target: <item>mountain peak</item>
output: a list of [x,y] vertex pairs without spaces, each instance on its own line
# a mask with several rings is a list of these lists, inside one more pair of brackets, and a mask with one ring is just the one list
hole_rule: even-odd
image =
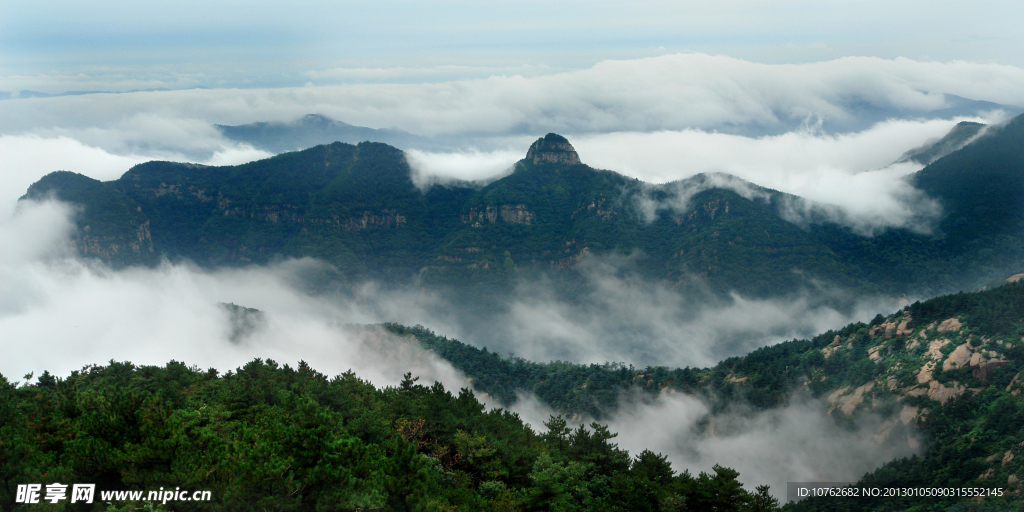
[[549,133],[532,144],[526,156],[526,160],[536,163],[558,163],[572,165],[576,165],[581,163],[577,153],[573,147],[566,138],[554,133]]

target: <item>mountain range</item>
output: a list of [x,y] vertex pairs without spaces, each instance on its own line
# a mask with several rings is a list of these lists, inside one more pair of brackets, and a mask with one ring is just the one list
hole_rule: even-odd
[[[879,442],[900,442],[913,433],[923,455],[893,461],[865,476],[858,485],[895,488],[986,488],[1004,491],[983,501],[992,510],[1017,510],[1022,466],[1020,393],[1024,365],[1024,116],[994,127],[961,122],[944,138],[907,152],[900,160],[915,161],[925,167],[904,181],[941,207],[923,211],[916,227],[866,230],[844,221],[841,210],[721,174],[703,174],[659,186],[584,164],[570,142],[556,133],[539,138],[509,173],[488,183],[449,182],[420,187],[402,150],[377,142],[327,144],[229,168],[154,161],[132,167],[118,180],[103,182],[67,171],[52,172],[30,187],[23,199],[57,198],[77,205],[72,242],[77,252],[113,266],[156,265],[163,259],[190,260],[206,268],[268,263],[283,258],[312,257],[329,263],[330,270],[311,279],[344,289],[368,281],[449,291],[470,300],[502,296],[522,278],[544,276],[569,298],[593,288],[585,269],[593,261],[618,261],[618,269],[682,289],[774,297],[823,284],[866,293],[935,295],[994,283],[1001,286],[911,304],[888,316],[763,348],[705,369],[537,362],[505,357],[412,326],[385,324],[384,329],[449,361],[470,379],[472,387],[507,405],[526,392],[567,416],[610,414],[629,392],[640,401],[682,392],[709,404],[697,435],[715,436],[714,420],[739,402],[761,411],[780,407],[805,394],[821,402],[838,422],[851,428],[876,416]],[[439,387],[416,386],[409,375],[399,388],[381,391],[383,411],[391,396],[436,395],[419,420],[395,417],[387,425],[351,420],[367,407],[337,397],[355,396],[355,375],[328,381],[300,363],[299,372],[256,361],[219,381],[217,374],[168,364],[166,371],[113,364],[62,381],[47,375],[23,391],[4,382],[0,395],[9,411],[30,410],[13,399],[67,400],[50,409],[78,418],[77,379],[175,373],[159,394],[185,403],[202,380],[211,398],[222,391],[232,415],[196,417],[196,428],[242,420],[280,396],[234,378],[313,379],[317,404],[346,419],[365,444],[381,443],[398,432],[394,460],[457,446],[467,462],[473,449],[486,464],[457,466],[458,460],[436,471],[442,477],[472,475],[463,485],[449,482],[437,488],[471,490],[488,499],[541,504],[546,499],[536,477],[547,467],[532,458],[515,463],[512,448],[499,466],[488,451],[506,441],[432,414],[456,399]],[[165,461],[204,451],[187,443],[158,445],[150,473],[124,473],[116,463],[75,466],[76,475],[165,486]],[[791,506],[791,510],[946,510],[967,503],[959,499],[809,500]],[[105,402],[125,407],[116,424],[131,432],[146,400],[155,400],[140,390]],[[231,304],[233,342],[259,329],[260,312]],[[10,414],[21,446],[53,428],[28,422],[26,413]],[[672,510],[669,491],[650,491],[648,508],[622,504],[622,509]],[[63,467],[38,449],[9,467]],[[259,483],[206,479],[212,473],[193,471],[196,484],[246,489]],[[426,417],[439,437],[416,445],[420,439],[412,429]],[[596,436],[606,436],[578,456],[591,458],[613,435],[592,424]],[[474,412],[481,408],[466,389],[456,400]],[[708,482],[672,484],[695,495]],[[498,481],[521,494],[490,492]],[[210,441],[234,430],[209,427]],[[71,454],[86,444],[56,445]],[[622,467],[641,467],[649,452]],[[456,498],[466,503],[482,500],[475,493]],[[400,493],[385,489],[374,504]],[[124,455],[124,468],[144,459]],[[53,425],[72,425],[54,412]],[[522,422],[508,412],[503,419],[514,425]],[[554,433],[562,418],[544,424]],[[592,438],[581,426],[579,444]],[[549,432],[551,446],[566,440]]]
[[48,174],[30,187],[23,198],[54,197],[80,205],[74,244],[78,252],[114,265],[155,264],[162,258],[191,260],[202,266],[243,265],[290,257],[313,257],[329,263],[338,270],[330,279],[342,288],[370,279],[398,287],[416,279],[423,286],[501,294],[523,276],[548,275],[566,294],[588,288],[578,268],[590,258],[631,254],[631,272],[680,288],[694,287],[761,297],[790,293],[815,282],[868,292],[929,295],[978,287],[996,276],[1024,269],[1024,116],[998,126],[959,125],[945,138],[904,157],[930,160],[928,165],[905,181],[942,205],[939,217],[921,216],[929,229],[890,228],[866,234],[843,222],[839,209],[766,188],[723,174],[702,174],[659,186],[583,164],[568,140],[553,133],[537,140],[509,174],[488,184],[456,182],[418,188],[403,151],[381,143],[333,143],[236,166],[218,167],[155,161],[134,166],[118,179],[105,183],[66,170]]
[[251,145],[256,148],[275,153],[281,153],[299,150],[319,145],[340,142],[355,144],[366,141],[383,143],[402,148],[435,149],[450,146],[442,139],[434,139],[395,129],[376,129],[352,125],[317,114],[310,114],[291,122],[259,122],[242,125],[215,125],[226,138]]

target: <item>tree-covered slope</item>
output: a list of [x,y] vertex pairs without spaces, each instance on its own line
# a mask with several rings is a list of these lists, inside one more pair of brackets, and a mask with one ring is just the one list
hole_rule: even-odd
[[[172,362],[162,368],[119,363],[90,367],[60,379],[45,372],[34,385],[18,385],[0,377],[0,501],[10,510],[19,483],[94,482],[101,490],[172,488],[211,490],[213,502],[169,505],[171,510],[228,510],[262,508],[270,510],[374,509],[389,510],[686,510],[755,510],[772,504],[763,491],[751,493],[738,485],[734,471],[719,467],[710,475],[675,474],[663,456],[646,451],[633,457],[616,447],[613,434],[597,423],[571,430],[561,418],[551,418],[538,433],[504,410],[486,411],[468,388],[455,396],[438,384],[424,387],[408,376],[398,387],[378,389],[349,373],[328,379],[301,362],[297,369],[257,360],[224,375]],[[946,296],[911,305],[893,315],[761,349],[707,369],[632,368],[614,364],[588,366],[507,359],[437,336],[421,328],[387,327],[393,334],[410,335],[472,377],[474,386],[500,399],[525,389],[567,413],[606,410],[623,391],[657,394],[667,387],[702,396],[712,404],[711,415],[740,399],[760,408],[777,407],[801,391],[819,397],[837,421],[852,423],[863,414],[881,415],[878,435],[899,431],[901,424],[922,430],[923,455],[893,462],[865,476],[858,486],[1001,489],[1001,494],[983,498],[979,510],[1017,510],[1024,459],[1020,441],[1024,438],[1024,280],[990,290]],[[828,500],[801,501],[796,510],[939,510],[980,505],[968,499]]]
[[[881,440],[906,428],[918,428],[925,443],[922,456],[895,461],[864,477],[864,486],[937,488],[942,487],[1001,488],[1003,496],[985,497],[986,510],[1018,509],[1024,466],[1024,320],[1024,280],[1019,273],[1002,286],[987,291],[949,295],[913,304],[886,318],[879,314],[871,323],[857,323],[805,340],[789,341],[726,360],[709,369],[637,368],[615,363],[580,365],[561,361],[542,363],[503,357],[418,328],[387,325],[396,334],[412,337],[471,377],[475,388],[507,403],[516,400],[517,393],[529,393],[566,414],[605,415],[614,411],[622,397],[638,391],[653,397],[669,388],[703,398],[714,415],[739,401],[763,410],[782,406],[794,397],[808,393],[823,400],[824,407],[839,422],[853,426],[862,415],[878,415],[883,420],[876,434]],[[967,499],[839,500],[828,498],[801,503],[798,510],[944,510]]]
[[46,176],[29,187],[25,197],[39,199],[52,197],[71,204],[78,209],[74,214],[78,228],[70,240],[81,255],[100,258],[115,265],[125,265],[152,262],[155,252],[151,236],[149,219],[135,200],[106,183],[75,173],[64,171],[57,171]]
[[[820,221],[810,227],[815,236],[841,257],[843,262],[857,269],[858,275],[884,289],[893,289],[925,295],[931,295],[964,289],[976,289],[996,276],[1024,268],[1024,116],[1019,116],[1003,124],[984,128],[972,142],[943,156],[910,177],[908,183],[925,194],[926,199],[935,200],[940,209],[940,215],[933,220],[921,219],[931,232],[924,233],[901,229],[889,229],[872,237],[864,237],[843,226]],[[953,140],[968,135],[973,128],[962,128],[958,125],[948,137]],[[901,283],[916,283],[910,289]]]
[[924,165],[928,165],[940,158],[961,148],[982,132],[986,125],[981,123],[962,121],[955,126],[949,133],[939,139],[907,152],[897,162],[913,161]]
[[970,144],[936,161],[915,175],[912,184],[931,196],[941,198],[944,212],[940,227],[941,234],[947,238],[950,250],[957,252],[968,249],[970,245],[987,245],[989,240],[995,241],[1005,237],[1013,237],[1017,242],[1024,231],[1024,160],[1024,117],[1017,117],[1004,124],[987,128],[985,134]]
[[[4,510],[79,510],[474,511],[653,511],[691,508],[754,512],[778,509],[766,486],[751,491],[743,488],[733,470],[716,466],[712,474],[676,473],[664,456],[647,451],[632,456],[613,442],[616,435],[598,423],[571,429],[561,417],[553,417],[537,432],[516,415],[499,409],[487,411],[467,388],[455,395],[437,383],[426,387],[408,375],[397,387],[377,388],[349,372],[329,379],[300,361],[297,369],[258,359],[224,375],[172,361],[162,368],[121,363],[89,367],[60,379],[45,372],[34,385],[18,386],[0,375],[0,506]],[[19,484],[94,483],[94,504],[72,503],[68,499],[28,504],[16,500]],[[108,497],[110,491],[150,491],[160,489],[209,491],[208,500],[157,502]]]

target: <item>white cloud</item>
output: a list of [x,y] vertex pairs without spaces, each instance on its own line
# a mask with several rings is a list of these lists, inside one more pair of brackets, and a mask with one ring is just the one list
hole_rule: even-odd
[[[700,471],[711,472],[714,464],[736,469],[747,489],[752,491],[756,485],[769,484],[774,495],[785,503],[786,482],[855,482],[866,473],[893,459],[912,455],[917,451],[906,437],[912,429],[895,429],[887,436],[879,436],[882,419],[868,413],[858,418],[856,431],[844,429],[825,413],[827,404],[820,400],[809,400],[796,392],[787,405],[759,413],[739,406],[725,412],[712,414],[707,405],[695,398],[677,393],[663,393],[652,403],[643,403],[635,400],[625,401],[620,410],[608,423],[611,430],[621,433],[615,441],[634,454],[646,449],[667,455],[677,472],[687,468],[694,476]],[[710,419],[709,426],[701,430],[698,423]]]
[[91,147],[69,137],[44,137],[37,135],[9,136],[0,134],[0,155],[4,155],[0,175],[0,218],[6,218],[13,213],[17,198],[22,196],[31,184],[47,173],[59,170],[66,170],[80,173],[103,181],[117,178],[131,167],[146,160],[137,156],[126,156],[116,155],[95,147]]
[[[687,212],[692,208],[691,201],[694,196],[704,191],[717,188],[730,190],[749,200],[755,200],[766,201],[770,200],[770,191],[761,189],[754,185],[729,174],[713,172],[704,174],[688,179],[676,181],[662,186],[646,186],[637,198],[637,206],[641,214],[647,222],[654,222],[660,210],[670,210],[679,214]],[[651,197],[655,191],[661,191],[667,193],[667,197],[658,201]]]
[[205,165],[218,166],[226,166],[237,165],[267,158],[273,155],[265,151],[253,148],[247,145],[233,145],[219,148],[207,160],[199,162]]
[[[409,157],[422,187],[435,177],[476,179],[496,175],[522,156],[532,139],[551,130],[569,136],[585,163],[660,184],[705,172],[729,173],[753,183],[833,206],[832,216],[866,234],[884,226],[905,226],[927,232],[927,221],[913,207],[935,208],[900,179],[916,169],[910,164],[890,166],[903,152],[948,131],[954,120],[913,120],[947,105],[943,93],[1024,106],[1024,70],[1010,66],[956,62],[945,63],[854,57],[807,64],[767,65],[727,57],[688,53],[633,60],[604,61],[588,69],[531,76],[503,76],[438,83],[341,85],[269,89],[197,89],[4,100],[0,113],[0,148],[6,158],[3,188],[21,189],[45,173],[60,168],[110,177],[145,159],[184,160],[225,165],[263,157],[266,153],[225,141],[213,124],[239,124],[257,121],[289,121],[309,113],[321,113],[359,126],[399,128],[424,135],[444,135],[453,146],[487,148],[450,153],[411,151]],[[740,136],[722,130],[783,132],[775,136]],[[823,129],[831,125],[857,130],[838,134]],[[36,163],[31,174],[22,170],[27,162]],[[805,210],[802,206],[789,209],[795,215]],[[904,118],[884,121],[883,114]]]
[[771,299],[754,299],[734,293],[725,300],[692,289],[684,293],[673,289],[666,283],[648,281],[629,274],[630,258],[605,257],[587,259],[579,269],[594,289],[572,301],[557,298],[552,285],[542,281],[523,282],[510,299],[508,313],[480,320],[478,324],[464,318],[447,332],[457,332],[463,340],[478,345],[484,344],[497,353],[514,352],[516,356],[536,361],[566,360],[581,363],[623,362],[639,366],[702,367],[711,366],[728,357],[743,355],[757,348],[796,338],[803,338],[856,321],[866,321],[879,312],[896,309],[896,301],[879,297],[863,297],[853,300],[838,289],[824,286],[789,296]]
[[[752,184],[805,198],[787,202],[782,212],[787,219],[802,225],[812,216],[846,225],[868,237],[887,227],[905,227],[926,234],[942,210],[940,205],[909,185],[905,178],[923,167],[913,162],[893,164],[908,150],[945,135],[961,118],[950,120],[890,120],[863,131],[843,134],[828,134],[809,128],[772,136],[753,137],[696,130],[645,132],[619,132],[571,137],[571,141],[584,163],[596,168],[610,170],[654,184],[672,183],[666,188],[674,194],[669,201],[640,200],[640,210],[652,221],[658,208],[685,211],[692,195],[712,187],[728,188],[750,199],[767,197]],[[504,139],[503,144],[517,144],[521,149],[445,153],[409,151],[409,159],[420,185],[431,183],[427,176],[473,179],[496,176],[523,156],[531,139],[521,137]],[[1001,120],[998,114],[973,120],[992,124]],[[677,182],[703,173],[701,180]]]
[[[561,359],[582,362],[622,361],[639,365],[706,366],[761,346],[838,327],[894,306],[890,301],[875,299],[853,302],[834,289],[809,290],[795,296],[770,300],[751,299],[737,295],[723,301],[698,292],[687,295],[629,274],[630,258],[594,258],[580,268],[595,289],[572,303],[557,297],[551,284],[541,281],[525,281],[508,300],[507,307],[486,315],[465,315],[460,306],[414,287],[404,290],[382,289],[369,282],[353,288],[353,295],[310,297],[303,292],[308,286],[302,278],[320,263],[302,261],[242,269],[202,270],[185,265],[165,264],[155,269],[133,268],[115,272],[67,258],[65,236],[70,232],[69,209],[28,201],[4,226],[5,245],[19,248],[5,251],[4,272],[19,291],[18,307],[0,314],[4,318],[0,330],[17,335],[8,338],[21,356],[10,358],[10,365],[24,364],[53,353],[74,334],[88,343],[74,348],[76,365],[118,356],[111,349],[140,335],[151,341],[160,356],[185,360],[192,349],[200,354],[219,343],[170,344],[169,339],[218,339],[223,328],[209,326],[224,316],[211,307],[221,300],[266,310],[274,321],[348,324],[395,321],[409,325],[420,324],[478,346],[485,345],[499,354],[509,352],[538,361]],[[288,337],[268,337],[260,350],[286,355],[294,344]],[[840,311],[832,303],[852,304]],[[195,322],[179,322],[195,314]]]
[[[63,169],[111,180],[136,163],[153,158],[183,159],[216,164],[240,163],[266,154],[224,141],[211,124],[290,119],[316,111],[359,125],[397,127],[424,133],[493,134],[507,146],[492,152],[435,153],[409,152],[422,183],[438,177],[477,178],[500,172],[522,155],[533,136],[520,133],[567,129],[584,162],[655,182],[665,182],[703,172],[726,172],[757,184],[834,205],[836,217],[867,232],[880,225],[915,225],[914,201],[925,204],[899,180],[915,168],[886,165],[925,140],[945,134],[953,121],[888,121],[864,131],[837,135],[806,129],[773,136],[747,137],[713,132],[713,127],[737,124],[769,125],[811,117],[845,119],[848,106],[857,102],[919,114],[945,105],[939,91],[998,101],[1024,103],[1024,71],[1009,66],[854,58],[802,65],[773,66],[699,54],[678,54],[649,59],[604,62],[590,69],[528,78],[514,76],[431,84],[169,91],[7,100],[0,111],[0,149],[5,157],[1,199],[9,210],[31,182],[52,170]],[[548,297],[543,287],[525,287],[506,316],[511,350],[535,358],[568,357],[600,361],[611,359],[646,361],[659,350],[666,350],[679,365],[706,364],[727,353],[706,350],[715,340],[742,339],[726,351],[730,356],[760,345],[856,318],[858,313],[838,313],[812,297],[793,297],[781,302],[760,302],[738,297],[722,308],[693,308],[691,317],[675,318],[677,308],[693,300],[657,286],[608,274],[594,277],[609,298],[593,297],[580,309]],[[368,290],[364,307],[344,306],[368,321],[408,319],[457,335],[477,332],[455,313],[416,298]],[[721,314],[759,319],[761,323],[729,331]],[[643,348],[649,339],[681,341],[679,331],[701,342]],[[607,333],[626,333],[630,343],[616,347]],[[793,219],[806,212],[794,204]],[[595,338],[596,351],[583,350]],[[399,315],[396,303],[410,306]]]
[[443,183],[455,180],[475,182],[481,182],[497,178],[510,171],[515,162],[525,156],[524,152],[510,149],[483,152],[478,150],[473,151],[445,153],[429,152],[412,149],[404,153],[412,171],[412,179],[418,188],[425,189],[436,183]]
[[[794,202],[784,212],[791,221],[800,222],[812,212],[825,215],[868,236],[885,227],[906,227],[925,233],[941,211],[939,205],[909,185],[904,179],[922,167],[914,163],[892,164],[906,151],[947,133],[957,120],[888,121],[861,132],[833,135],[807,130],[757,138],[694,130],[647,133],[627,132],[578,137],[572,141],[584,161],[595,167],[610,169],[653,183],[663,183],[703,173],[727,173],[757,185],[799,196],[814,203]],[[649,214],[654,208],[670,206],[683,210],[689,196],[698,191],[684,183],[669,188],[686,188],[690,191],[679,195],[683,203],[670,205],[645,204]],[[746,187],[718,179],[714,185],[734,189],[749,196]],[[996,119],[977,119],[992,122]]]
[[798,130],[771,136],[751,137],[692,129],[676,131],[638,132],[617,132],[572,137],[571,141],[585,163],[598,168],[609,169],[653,183],[664,183],[701,173],[724,172],[773,189],[820,199],[823,195],[814,193],[816,186],[821,184],[818,178],[831,172],[851,175],[883,168],[896,161],[905,151],[918,146],[930,139],[945,135],[959,120],[934,120],[930,121],[894,120],[881,123],[863,131],[844,134],[827,134],[811,129]]
[[[160,366],[173,359],[204,367],[215,367],[226,372],[258,356],[292,364],[304,359],[319,371],[334,375],[351,369],[377,385],[395,385],[408,370],[422,376],[426,382],[441,381],[449,390],[465,387],[467,381],[447,363],[424,351],[417,344],[379,332],[354,330],[342,327],[354,318],[331,304],[305,294],[292,286],[292,276],[317,263],[302,260],[285,262],[277,266],[215,271],[205,271],[192,266],[165,264],[156,268],[131,268],[115,272],[95,263],[79,261],[60,251],[70,227],[67,207],[55,202],[23,202],[20,213],[0,224],[0,287],[0,331],[4,332],[0,347],[5,355],[0,371],[11,379],[33,370],[38,376],[44,369],[58,375],[113,359]],[[233,302],[265,311],[266,324],[236,343],[231,341],[231,319],[219,302]]]
[[453,134],[469,135],[542,134],[553,131],[565,134],[696,129],[721,130],[785,131],[809,118],[820,118],[835,129],[863,128],[888,116],[919,116],[947,106],[942,93],[1014,105],[1024,105],[1024,70],[1017,67],[963,62],[946,63],[855,57],[806,64],[766,65],[723,56],[686,53],[640,59],[603,61],[587,69],[527,77],[517,75],[421,84],[367,84],[261,89],[203,89],[7,100],[0,115],[0,132],[11,134],[52,126],[106,126],[126,116],[146,114],[224,124],[291,120],[310,113],[323,114],[353,124],[375,128],[394,127],[422,135]]
[[[772,494],[785,503],[788,482],[855,482],[866,473],[894,459],[919,453],[920,445],[916,431],[893,420],[886,422],[875,413],[861,413],[854,421],[855,429],[842,428],[827,414],[828,404],[821,400],[810,399],[805,392],[792,392],[785,404],[771,410],[757,411],[737,402],[727,410],[714,413],[701,398],[667,390],[653,398],[640,393],[624,393],[610,417],[599,422],[618,435],[610,441],[629,452],[633,458],[646,449],[666,456],[675,472],[689,471],[693,477],[702,472],[713,473],[712,467],[717,464],[737,470],[740,474],[738,478],[750,492],[758,485],[770,485]],[[560,414],[531,395],[522,394],[510,409],[539,432],[545,432],[544,421]],[[592,418],[568,418],[569,423],[590,425]]]

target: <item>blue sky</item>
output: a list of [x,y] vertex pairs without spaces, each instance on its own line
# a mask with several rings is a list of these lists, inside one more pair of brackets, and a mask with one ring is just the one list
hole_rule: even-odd
[[[36,90],[54,94],[69,90],[115,90],[205,87],[272,87],[338,83],[439,81],[503,74],[533,76],[588,67],[605,60],[634,59],[672,53],[700,52],[771,64],[817,62],[849,56],[899,57],[927,61],[964,61],[1024,66],[1024,40],[1017,22],[1024,17],[1024,6],[1018,2],[988,0],[974,3],[907,1],[798,1],[648,2],[572,1],[551,2],[421,1],[173,2],[95,2],[4,0],[0,5],[0,91]],[[390,73],[357,72],[366,69],[388,69]]]

